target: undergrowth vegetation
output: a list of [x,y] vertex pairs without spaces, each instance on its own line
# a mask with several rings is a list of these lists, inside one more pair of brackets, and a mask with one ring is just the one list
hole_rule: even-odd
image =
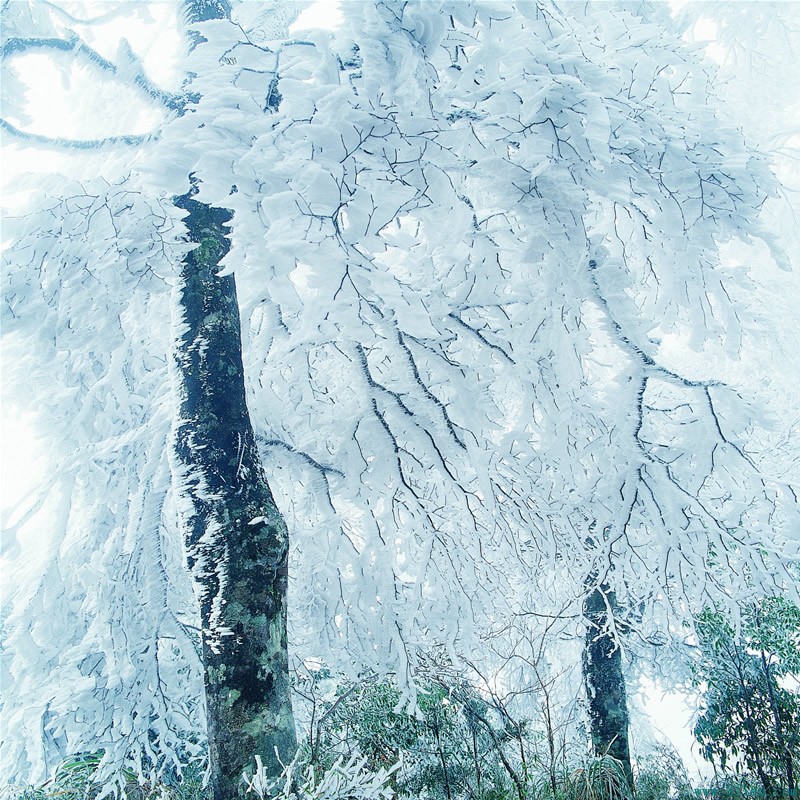
[[[246,775],[241,788],[253,800],[399,800],[403,798],[429,798],[448,797],[445,786],[433,784],[419,793],[398,790],[396,780],[398,765],[389,770],[370,771],[367,758],[354,756],[349,759],[340,758],[324,769],[299,761],[289,766],[280,785],[259,783],[259,765],[255,762],[252,775]],[[572,768],[556,786],[555,794],[549,781],[533,776],[520,795],[515,787],[492,787],[479,793],[475,785],[450,792],[452,800],[551,800],[634,800],[626,786],[624,772],[614,760],[606,757],[588,760]],[[763,788],[745,776],[731,776],[713,779],[701,786],[693,788],[685,776],[685,770],[675,755],[659,751],[647,758],[648,767],[639,770],[636,781],[635,800],[764,800]],[[6,787],[0,796],[5,800],[97,800],[105,793],[103,787],[92,781],[98,758],[95,753],[71,758],[60,766],[52,780],[39,787],[16,788]],[[196,766],[189,766],[179,779],[155,783],[139,782],[133,772],[127,775],[121,790],[129,800],[211,800],[210,791],[203,786],[203,771]]]
[[[279,780],[272,779],[258,755],[242,777],[241,794],[255,800],[797,800],[792,769],[800,758],[796,721],[800,712],[798,692],[778,684],[778,678],[796,675],[800,617],[795,606],[775,601],[746,610],[744,633],[738,640],[727,620],[710,612],[700,618],[696,681],[703,681],[695,734],[703,756],[716,768],[714,777],[694,787],[683,763],[671,747],[658,746],[634,760],[634,787],[623,764],[608,756],[586,757],[587,731],[581,723],[581,708],[569,710],[551,694],[554,685],[540,668],[534,693],[501,693],[477,673],[469,678],[442,655],[431,655],[414,675],[418,691],[414,714],[404,710],[402,693],[390,680],[373,675],[349,678],[331,673],[326,667],[304,668],[295,675],[295,714],[304,732],[297,755]],[[99,778],[103,751],[73,756],[59,765],[50,781],[38,787],[5,787],[0,800],[100,800],[122,795],[129,800],[212,800],[202,763],[196,759],[176,774],[145,765],[123,771],[113,784]],[[766,715],[753,707],[754,696],[772,698]]]
[[[722,775],[693,788],[682,761],[672,749],[663,746],[647,754],[636,773],[635,793],[630,791],[622,766],[611,757],[589,758],[563,765],[557,778],[534,768],[516,781],[508,775],[499,755],[493,758],[487,747],[480,754],[480,774],[472,773],[459,761],[475,742],[463,739],[464,731],[458,727],[457,712],[449,710],[438,716],[440,752],[432,744],[438,740],[429,727],[430,706],[438,696],[428,698],[428,712],[421,719],[395,713],[391,704],[393,693],[383,684],[375,682],[367,694],[347,698],[367,711],[360,719],[348,704],[341,703],[324,723],[333,729],[325,734],[326,745],[347,728],[351,755],[334,757],[328,750],[322,758],[323,743],[309,737],[279,782],[269,781],[258,757],[251,772],[243,774],[242,793],[251,800],[535,800],[764,800],[763,788],[747,775]],[[114,786],[94,782],[101,753],[77,755],[61,764],[50,781],[38,787],[4,787],[0,800],[100,800],[117,795],[133,800],[211,800],[211,790],[204,785],[204,771],[199,764],[188,765],[179,776],[169,776],[153,782],[139,779],[133,771],[126,771]],[[437,771],[434,761],[444,756]],[[389,751],[394,753],[394,762],[389,764]]]

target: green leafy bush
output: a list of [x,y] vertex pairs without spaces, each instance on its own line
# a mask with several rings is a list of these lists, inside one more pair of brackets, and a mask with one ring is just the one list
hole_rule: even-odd
[[647,755],[645,768],[638,769],[636,776],[636,800],[691,800],[696,797],[690,783],[686,769],[681,759],[673,748],[661,745],[657,747]]
[[[402,796],[451,799],[467,795],[482,800],[503,800],[511,795],[515,777],[521,787],[525,779],[517,773],[516,759],[508,752],[511,735],[484,700],[465,681],[458,679],[450,686],[430,679],[421,681],[415,715],[400,710],[401,698],[399,691],[388,681],[366,678],[359,681],[338,683],[333,696],[322,702],[315,712],[310,737],[304,748],[304,758],[324,771],[342,756],[361,755],[365,760],[366,768],[374,772],[401,764],[392,781],[394,789]],[[329,679],[328,673],[322,672],[310,680]]]
[[[766,796],[763,786],[757,781],[745,776],[735,776],[727,775],[712,779],[708,786],[696,789],[692,797],[698,800],[765,800]],[[787,796],[786,800],[790,800]]]
[[697,620],[701,656],[696,667],[696,683],[704,687],[702,712],[693,731],[702,747],[702,756],[723,771],[751,777],[760,783],[763,799],[776,800],[797,796],[797,773],[800,768],[800,695],[780,684],[782,679],[800,674],[800,609],[783,598],[775,597],[766,599],[742,609],[740,632],[736,631],[731,622],[718,612],[707,609]]

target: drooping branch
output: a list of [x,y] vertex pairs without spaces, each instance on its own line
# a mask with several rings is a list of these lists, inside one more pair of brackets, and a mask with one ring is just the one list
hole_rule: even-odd
[[70,38],[48,37],[13,37],[6,40],[0,50],[0,58],[5,59],[31,52],[46,51],[70,53],[84,60],[117,79],[129,81],[148,96],[170,110],[180,110],[184,103],[183,98],[164,91],[152,82],[145,74],[140,60],[124,40],[126,58],[136,68],[132,78],[123,77],[123,73],[119,66],[107,59],[80,39],[77,35],[73,34]]
[[256,435],[257,443],[262,447],[277,447],[299,457],[302,461],[310,466],[324,475],[330,473],[342,477],[343,473],[340,469],[320,463],[307,453],[296,448],[284,441],[276,439],[268,439],[262,436]]
[[45,5],[50,8],[73,24],[78,25],[91,25],[110,21],[118,17],[128,9],[131,3],[126,0],[118,3],[116,8],[93,17],[85,18],[78,18],[68,12],[57,3],[46,0],[37,0],[41,5]]
[[0,129],[26,142],[40,146],[60,149],[83,150],[93,150],[122,145],[128,147],[138,147],[159,137],[157,132],[147,134],[114,136],[94,140],[83,140],[58,137],[50,137],[20,130],[6,120],[0,117]]

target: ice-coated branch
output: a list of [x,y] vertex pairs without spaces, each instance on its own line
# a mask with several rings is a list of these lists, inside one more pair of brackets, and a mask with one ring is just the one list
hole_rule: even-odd
[[73,24],[80,25],[91,25],[111,21],[129,10],[131,3],[127,2],[119,2],[116,7],[102,14],[87,18],[78,18],[68,12],[61,6],[57,3],[50,0],[36,0],[42,5],[50,8]]
[[157,138],[159,133],[155,132],[149,134],[112,136],[94,140],[84,140],[59,137],[51,137],[20,130],[6,120],[0,117],[0,129],[19,139],[38,146],[60,149],[89,150],[98,150],[107,147],[123,146],[130,147],[138,147]]
[[[444,403],[437,397],[433,393],[420,375],[418,365],[406,341],[406,338],[398,328],[397,333],[398,342],[406,355],[416,383],[423,392],[425,396],[435,404],[440,409],[443,419],[448,430],[461,449],[466,450],[462,435],[457,432],[452,420]],[[410,341],[414,341],[413,336]]]
[[276,439],[268,439],[265,437],[257,435],[256,438],[259,446],[266,447],[275,447],[280,448],[299,457],[300,459],[313,468],[323,474],[334,474],[343,477],[342,471],[329,465],[325,465],[320,463],[307,453],[299,450],[288,443],[284,441]]
[[139,58],[134,53],[125,41],[125,56],[136,69],[131,79],[127,77],[129,70],[122,71],[119,66],[107,59],[80,39],[76,34],[69,38],[65,39],[56,37],[12,37],[5,40],[0,51],[0,58],[7,59],[29,52],[46,51],[70,53],[89,62],[114,78],[129,81],[152,99],[158,102],[164,107],[171,110],[180,110],[184,103],[183,98],[166,92],[153,83],[145,74]]
[[462,319],[460,315],[454,311],[448,314],[449,318],[454,320],[460,327],[466,330],[480,341],[484,345],[495,351],[500,353],[503,358],[509,363],[513,365],[516,363],[513,357],[509,355],[504,348],[497,344],[489,341],[483,333],[477,328],[470,325]]

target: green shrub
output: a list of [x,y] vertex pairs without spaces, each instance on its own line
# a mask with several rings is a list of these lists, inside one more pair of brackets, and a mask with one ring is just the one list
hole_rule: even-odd
[[[451,684],[430,678],[420,678],[416,713],[412,715],[398,708],[401,698],[399,690],[389,681],[369,677],[356,681],[339,680],[333,695],[321,701],[309,685],[302,688],[316,703],[309,738],[303,747],[302,757],[325,772],[339,757],[357,754],[365,758],[366,768],[373,772],[391,768],[399,762],[403,765],[392,777],[393,788],[403,797],[454,800],[465,796],[482,800],[502,800],[519,794],[513,787],[515,778],[523,788],[525,780],[520,770],[511,740],[513,735],[486,702],[464,679],[456,678]],[[309,674],[307,680],[330,681],[329,673],[320,671],[319,678]]]
[[[700,647],[700,657],[696,665],[696,683],[704,686],[702,711],[694,729],[695,737],[702,747],[702,755],[724,774],[731,771],[758,780],[763,790],[760,796],[772,800],[781,800],[796,792],[798,768],[800,764],[800,694],[781,685],[782,679],[800,674],[800,608],[780,597],[773,597],[742,607],[740,630],[721,613],[707,608],[698,618],[696,625]],[[746,780],[741,791],[750,791]],[[727,784],[721,785],[720,792],[728,791]]]
[[647,766],[636,770],[636,800],[693,800],[696,796],[691,786],[686,769],[681,759],[673,748],[661,745],[657,747],[647,755],[646,762]]
[[711,780],[709,785],[695,790],[694,796],[698,800],[765,800],[766,794],[760,783],[746,776],[736,776],[726,775]]

